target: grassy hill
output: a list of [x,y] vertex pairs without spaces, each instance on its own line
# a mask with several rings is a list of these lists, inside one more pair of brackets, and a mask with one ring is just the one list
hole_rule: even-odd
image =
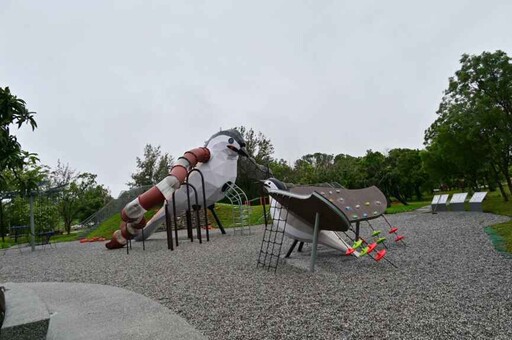
[[[110,239],[113,232],[119,228],[121,221],[120,213],[117,213],[103,222],[94,230],[87,235],[88,238],[95,237],[103,237]],[[232,206],[228,204],[216,204],[215,210],[220,220],[225,228],[229,228],[233,226]],[[253,206],[251,209],[251,213],[249,217],[249,224],[252,225],[265,223],[263,221],[263,210],[262,206]],[[208,218],[209,224],[215,227],[218,227],[209,210],[208,212]],[[147,211],[146,218],[148,220],[155,215],[158,209]]]

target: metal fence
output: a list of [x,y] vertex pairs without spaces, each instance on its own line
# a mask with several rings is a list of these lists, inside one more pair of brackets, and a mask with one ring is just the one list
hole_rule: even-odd
[[81,234],[83,235],[87,234],[98,227],[101,223],[113,215],[120,212],[126,205],[128,203],[152,187],[152,185],[149,185],[131,189],[127,191],[122,192],[118,198],[111,201],[106,205],[102,208],[81,222],[79,223],[83,228]]

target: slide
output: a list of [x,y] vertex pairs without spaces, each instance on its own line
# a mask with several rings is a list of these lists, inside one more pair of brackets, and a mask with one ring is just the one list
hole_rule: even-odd
[[[188,207],[187,200],[187,185],[182,185],[189,175],[188,182],[197,189],[199,205],[203,204],[203,182],[199,173],[191,170],[197,168],[204,176],[204,190],[208,206],[222,199],[226,188],[226,184],[235,182],[237,175],[237,163],[239,155],[247,157],[244,140],[237,130],[225,130],[215,134],[206,142],[206,146],[187,151],[172,167],[168,176],[160,182],[125,206],[121,213],[122,222],[119,229],[113,235],[112,239],[105,245],[109,249],[115,249],[124,247],[128,240],[135,238],[141,241],[142,237],[141,229],[144,229],[144,238],[148,238],[165,219],[164,207],[147,223],[143,215],[150,209],[163,204],[168,200],[170,209],[172,209],[172,200],[174,195],[177,216],[183,214]],[[191,204],[195,204],[195,197],[194,190],[189,188]]]

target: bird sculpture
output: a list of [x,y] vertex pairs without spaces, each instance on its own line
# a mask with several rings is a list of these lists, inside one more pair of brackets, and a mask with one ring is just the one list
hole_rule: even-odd
[[[124,247],[130,239],[140,240],[148,238],[161,224],[165,218],[165,207],[161,208],[150,221],[146,222],[144,215],[146,211],[167,201],[172,202],[173,198],[177,216],[181,214],[188,208],[187,194],[193,197],[192,190],[187,189],[188,185],[181,185],[186,181],[196,189],[198,194],[203,192],[203,181],[200,172],[204,179],[204,190],[207,207],[222,199],[230,185],[235,182],[237,175],[237,163],[239,156],[249,157],[245,150],[245,142],[242,136],[238,131],[232,129],[221,131],[215,134],[206,142],[205,146],[188,151],[178,159],[171,169],[167,177],[126,205],[121,213],[122,222],[119,230],[115,231],[111,240],[105,245],[109,249],[115,249]],[[201,172],[195,171],[189,173],[194,168]],[[173,205],[169,204],[168,209]]]

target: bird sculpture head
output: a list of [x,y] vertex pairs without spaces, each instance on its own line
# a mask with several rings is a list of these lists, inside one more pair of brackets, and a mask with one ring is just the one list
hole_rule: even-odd
[[210,137],[210,139],[206,142],[205,146],[212,151],[226,151],[232,156],[240,155],[245,157],[249,157],[245,149],[246,144],[242,136],[236,129],[231,129],[227,130],[220,131]]
[[278,180],[275,178],[270,178],[263,181],[262,181],[264,188],[266,188],[268,190],[284,190],[284,191],[288,190],[287,186],[282,182]]

